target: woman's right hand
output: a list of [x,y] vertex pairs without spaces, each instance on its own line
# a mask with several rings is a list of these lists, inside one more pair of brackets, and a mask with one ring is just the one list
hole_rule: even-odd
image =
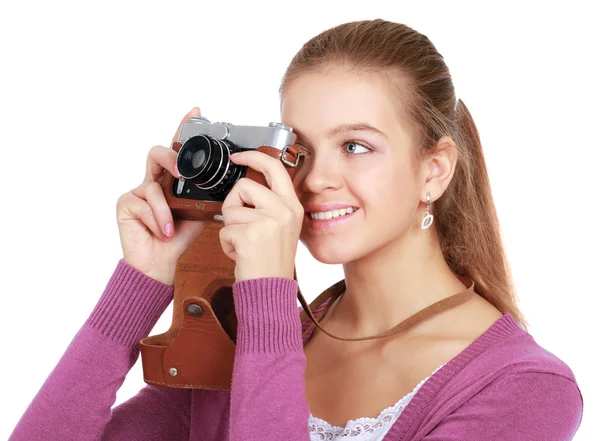
[[[177,261],[207,226],[205,221],[178,219],[174,221],[171,211],[166,201],[161,185],[157,182],[164,173],[170,173],[179,178],[176,169],[177,152],[169,147],[153,146],[147,155],[146,174],[143,182],[136,188],[120,196],[117,202],[117,219],[124,261],[146,275],[167,285],[173,285]],[[171,143],[176,141],[183,123],[187,122],[193,116],[200,116],[200,109],[196,107],[185,115]]]

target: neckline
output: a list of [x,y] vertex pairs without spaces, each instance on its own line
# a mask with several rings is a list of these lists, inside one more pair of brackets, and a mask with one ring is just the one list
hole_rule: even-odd
[[[366,417],[359,417],[355,419],[348,420],[343,427],[331,424],[327,421],[315,416],[310,411],[310,417],[318,424],[324,425],[334,433],[346,430],[350,424],[351,425],[370,423],[375,423],[381,420],[385,414],[396,410],[401,404],[403,408],[398,416],[398,419],[406,406],[406,402],[410,403],[414,396],[423,385],[438,371],[448,363],[444,363],[433,371],[431,374],[419,382],[413,389],[390,406],[383,409],[376,418]],[[395,419],[390,428],[395,423]]]

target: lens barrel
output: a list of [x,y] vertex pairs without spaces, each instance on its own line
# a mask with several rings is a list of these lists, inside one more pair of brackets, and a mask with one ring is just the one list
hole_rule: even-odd
[[235,178],[240,176],[242,167],[235,164],[230,161],[230,155],[238,150],[228,141],[216,139],[206,135],[198,135],[190,138],[182,145],[178,153],[177,160],[177,168],[182,177],[192,181],[198,189],[221,193],[226,187],[230,187],[238,180]]

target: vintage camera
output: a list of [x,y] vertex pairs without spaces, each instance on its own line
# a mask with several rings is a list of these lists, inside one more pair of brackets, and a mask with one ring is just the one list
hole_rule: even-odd
[[295,145],[296,136],[292,128],[282,123],[272,122],[267,126],[239,126],[224,122],[211,123],[206,117],[198,116],[183,124],[177,140],[171,147],[178,152],[177,167],[182,177],[176,180],[173,176],[164,176],[163,187],[167,202],[175,218],[205,220],[218,220],[222,203],[236,182],[244,176],[266,185],[263,175],[245,166],[237,165],[230,161],[230,154],[248,150],[258,150],[282,161],[292,179],[303,163],[304,153],[299,146]]

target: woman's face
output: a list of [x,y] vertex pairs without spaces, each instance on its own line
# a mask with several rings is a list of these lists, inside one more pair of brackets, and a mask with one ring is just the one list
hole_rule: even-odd
[[[331,70],[325,73],[309,73],[299,76],[285,87],[281,103],[282,122],[292,126],[298,137],[297,142],[311,152],[293,181],[297,195],[306,212],[300,238],[315,258],[321,262],[331,264],[347,263],[367,255],[385,245],[402,240],[410,228],[420,229],[420,221],[416,213],[420,202],[416,175],[413,169],[411,139],[388,90],[378,78],[368,75],[359,75],[338,70]],[[333,209],[311,205],[337,203],[344,207],[357,207],[358,211],[327,220],[312,220],[309,212],[325,212]]]

